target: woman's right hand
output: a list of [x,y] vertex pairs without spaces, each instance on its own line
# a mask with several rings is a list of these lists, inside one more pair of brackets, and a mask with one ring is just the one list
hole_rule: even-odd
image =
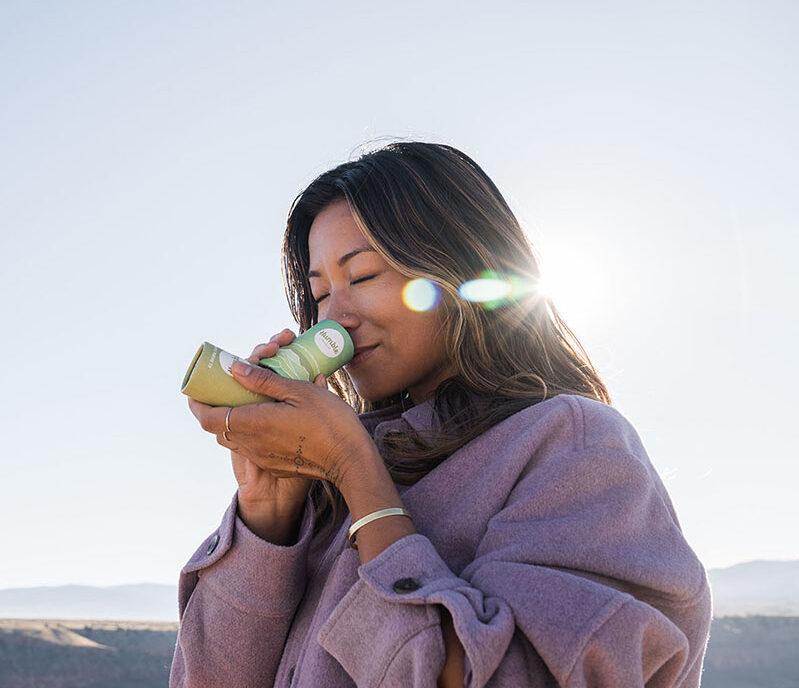
[[[298,476],[292,473],[263,470],[244,455],[231,450],[233,470],[238,486],[239,515],[250,530],[263,538],[279,544],[285,544],[296,537],[296,528],[313,479]],[[257,365],[261,359],[274,356],[281,346],[286,346],[294,340],[295,336],[291,330],[285,329],[267,343],[256,346],[247,360]],[[235,428],[235,411],[231,415],[231,426]]]

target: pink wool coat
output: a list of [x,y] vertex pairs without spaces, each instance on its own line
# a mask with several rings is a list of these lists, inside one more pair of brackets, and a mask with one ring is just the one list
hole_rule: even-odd
[[[435,688],[446,658],[441,628],[441,607],[447,607],[464,651],[464,687],[504,688],[563,686],[571,688],[698,687],[711,616],[711,598],[705,569],[684,538],[670,499],[632,424],[614,407],[576,395],[561,395],[516,413],[457,451],[413,487],[397,486],[418,533],[402,537],[365,566],[346,544],[347,516],[336,536],[323,541],[313,537],[314,515],[310,497],[306,503],[297,544],[283,547],[259,539],[238,519],[235,495],[217,530],[203,542],[179,574],[180,627],[170,675],[170,688],[352,688]],[[440,427],[430,400],[402,413],[399,406],[360,415],[382,453],[381,438],[391,429]]]

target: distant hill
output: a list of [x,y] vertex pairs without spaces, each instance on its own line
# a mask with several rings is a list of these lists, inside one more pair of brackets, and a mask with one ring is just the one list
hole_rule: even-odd
[[[20,588],[0,590],[0,618],[18,618],[104,619],[142,621],[178,621],[176,585],[139,584],[105,587],[97,587],[73,585],[52,587]],[[715,617],[734,615],[799,616],[799,561],[753,561],[721,569],[710,569],[709,575],[713,592]]]
[[712,569],[708,572],[711,584],[715,617],[734,615],[764,615],[799,616],[799,561],[752,561],[721,569]]
[[[176,639],[177,623],[164,623],[27,620],[0,620],[0,686],[6,688],[166,688]],[[799,618],[753,616],[720,618],[713,621],[701,688],[799,688]]]
[[177,623],[105,622],[45,620],[0,620],[0,687],[5,688],[136,688],[166,688],[176,639]]

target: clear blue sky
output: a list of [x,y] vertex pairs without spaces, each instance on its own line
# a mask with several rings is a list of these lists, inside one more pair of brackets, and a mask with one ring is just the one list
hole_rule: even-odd
[[175,583],[181,566],[218,523],[236,488],[228,453],[199,428],[178,388],[193,353],[204,339],[242,355],[292,322],[280,277],[279,246],[290,201],[313,177],[381,136],[450,142],[475,158],[500,186],[539,251],[557,303],[606,380],[617,407],[633,422],[672,495],[688,539],[709,568],[757,558],[799,558],[796,429],[799,333],[796,315],[798,177],[796,4],[791,2],[678,2],[658,3],[420,3],[359,3],[169,2],[161,3],[41,2],[0,4],[0,222],[2,397],[0,401],[0,522],[3,532],[0,587],[66,584]]

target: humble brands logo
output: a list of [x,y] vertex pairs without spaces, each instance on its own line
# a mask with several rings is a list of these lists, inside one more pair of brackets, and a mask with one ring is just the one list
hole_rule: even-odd
[[319,334],[320,338],[321,338],[328,343],[337,356],[340,352],[339,344],[333,339],[328,330],[322,330]]
[[316,333],[314,340],[319,350],[326,356],[330,358],[334,358],[338,356],[342,353],[344,346],[344,341],[341,333],[336,330],[332,329],[323,329]]

